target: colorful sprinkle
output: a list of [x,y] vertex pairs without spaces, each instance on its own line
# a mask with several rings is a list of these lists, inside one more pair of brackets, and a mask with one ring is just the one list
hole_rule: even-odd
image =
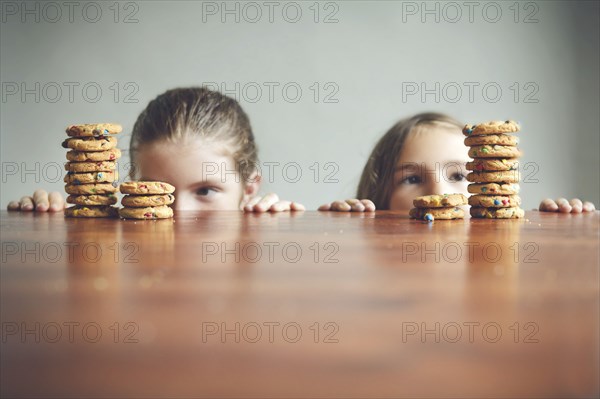
[[494,205],[496,205],[496,206],[501,204],[501,202],[497,199],[494,200]]
[[427,212],[424,216],[424,220],[428,221],[429,222],[435,221],[434,220],[434,218],[432,214],[428,213]]
[[482,193],[488,192],[487,191],[487,187],[482,187],[481,189]]

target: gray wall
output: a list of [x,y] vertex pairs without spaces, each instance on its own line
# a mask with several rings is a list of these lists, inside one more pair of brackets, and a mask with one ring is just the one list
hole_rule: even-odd
[[[542,197],[577,196],[599,202],[599,39],[598,2],[521,2],[516,16],[514,2],[477,2],[471,17],[465,3],[428,2],[426,8],[440,10],[437,14],[424,14],[422,2],[367,1],[321,2],[316,23],[314,2],[276,3],[271,22],[268,7],[259,1],[263,16],[255,23],[256,9],[238,2],[239,22],[230,14],[221,22],[222,2],[180,2],[142,1],[121,3],[116,17],[113,2],[76,2],[70,22],[69,8],[62,1],[45,7],[45,2],[2,2],[1,59],[2,102],[1,107],[2,208],[11,199],[31,192],[37,187],[62,191],[62,180],[55,177],[57,165],[62,166],[66,151],[60,147],[66,124],[90,121],[118,121],[124,125],[126,134],[147,102],[168,88],[212,82],[231,88],[240,87],[238,98],[250,116],[258,138],[261,161],[280,163],[263,192],[274,191],[283,197],[298,200],[313,208],[327,200],[353,196],[362,167],[374,143],[397,119],[424,110],[442,111],[469,122],[511,118],[522,122],[521,144],[525,164],[530,162],[522,192],[525,208],[534,208]],[[434,88],[439,81],[439,95],[409,95],[406,89],[421,85]],[[293,168],[284,176],[281,168],[290,161],[300,164],[303,178],[292,184]],[[336,183],[327,183],[324,178],[335,169],[325,163],[337,164]],[[119,146],[126,150],[130,136],[123,134]],[[320,174],[316,183],[312,164],[319,162]],[[24,13],[24,8],[40,10],[38,15]],[[270,100],[268,84],[277,85]],[[467,84],[476,87],[471,100]],[[256,85],[262,88],[262,95],[257,99]],[[295,103],[296,87],[303,91]],[[98,7],[103,14],[93,23]],[[294,24],[298,8],[303,14]],[[462,87],[462,95],[457,96],[456,87]],[[32,91],[23,97],[23,87]],[[69,84],[75,88],[70,99]],[[497,87],[503,91],[495,100]],[[487,98],[481,90],[487,84]],[[96,88],[103,92],[96,100]],[[319,99],[313,98],[318,85]]]

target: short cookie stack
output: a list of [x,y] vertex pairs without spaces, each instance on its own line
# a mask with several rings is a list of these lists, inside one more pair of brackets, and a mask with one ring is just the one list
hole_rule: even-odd
[[520,208],[521,198],[517,195],[520,189],[519,184],[518,159],[521,154],[517,147],[518,137],[509,133],[517,133],[521,128],[515,121],[507,121],[493,121],[476,125],[466,125],[463,129],[463,134],[467,137],[464,142],[466,146],[470,147],[468,155],[475,160],[467,163],[467,170],[471,171],[466,177],[469,182],[468,191],[474,195],[470,196],[468,201],[471,206],[470,213],[473,218],[492,218],[496,219],[519,218],[524,217],[524,211]]
[[125,182],[120,185],[120,189],[121,193],[126,194],[121,201],[123,208],[119,208],[119,214],[122,218],[129,219],[163,219],[173,217],[173,211],[170,205],[176,200],[172,193],[176,190],[172,185],[162,182],[151,182],[144,181],[140,182]]
[[464,218],[464,211],[459,207],[467,204],[467,198],[462,194],[445,194],[441,195],[434,195],[420,196],[413,200],[414,208],[410,210],[409,214],[411,218],[432,221],[436,219],[443,220],[460,219]]
[[117,217],[117,208],[112,206],[118,201],[115,195],[118,178],[116,160],[122,155],[117,147],[117,139],[113,136],[123,131],[119,124],[101,123],[99,124],[90,124],[74,125],[67,127],[66,132],[69,137],[61,145],[71,150],[66,153],[68,162],[64,164],[67,173],[64,179],[66,185],[64,190],[69,194],[65,202],[76,205],[65,209],[65,215],[71,217]]

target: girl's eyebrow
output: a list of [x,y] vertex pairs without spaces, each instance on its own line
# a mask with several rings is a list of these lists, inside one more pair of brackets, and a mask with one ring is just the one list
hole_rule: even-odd
[[401,171],[405,169],[412,168],[418,169],[420,166],[420,164],[416,162],[403,162],[396,166],[395,170],[396,172]]

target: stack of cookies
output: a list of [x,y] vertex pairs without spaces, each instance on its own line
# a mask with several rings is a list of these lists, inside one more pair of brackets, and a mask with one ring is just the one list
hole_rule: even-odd
[[154,182],[143,181],[139,182],[125,182],[120,185],[120,189],[121,193],[126,194],[121,201],[123,208],[119,208],[119,214],[122,218],[129,219],[163,219],[173,217],[173,211],[170,205],[176,200],[172,193],[176,190],[172,185],[162,182]]
[[66,132],[69,137],[61,145],[71,150],[66,153],[68,162],[64,165],[67,173],[64,179],[66,184],[65,189],[68,194],[67,203],[76,205],[65,209],[65,215],[71,217],[117,217],[117,208],[113,207],[117,200],[115,195],[118,178],[116,160],[122,155],[117,147],[117,139],[113,136],[123,131],[119,124],[101,123],[99,124],[90,124],[74,125],[67,127]]
[[519,196],[519,182],[518,159],[521,154],[517,147],[518,137],[512,134],[517,132],[521,129],[515,121],[493,121],[477,125],[466,125],[463,129],[463,134],[467,137],[464,142],[466,146],[470,147],[468,155],[474,160],[466,164],[467,170],[472,171],[466,176],[469,182],[468,191],[473,194],[468,201],[471,206],[470,215],[476,218],[492,218],[496,219],[519,218],[524,217],[524,211],[519,207],[521,200]]
[[409,214],[411,218],[420,219],[427,221],[432,221],[436,219],[443,220],[460,219],[464,218],[464,211],[459,207],[467,204],[467,198],[462,194],[445,194],[441,195],[434,195],[420,196],[413,200],[414,208],[410,210]]

